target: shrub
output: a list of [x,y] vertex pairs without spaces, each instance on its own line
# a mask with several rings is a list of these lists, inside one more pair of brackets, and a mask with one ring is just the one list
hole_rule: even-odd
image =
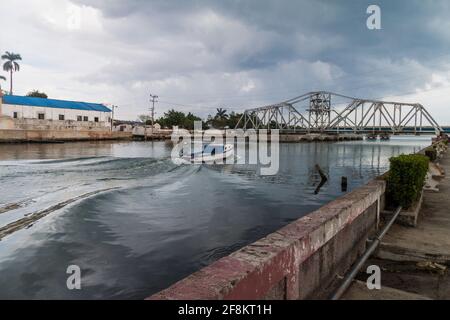
[[427,147],[429,148],[425,149],[425,154],[429,159],[431,161],[435,161],[437,158],[437,152],[436,147]]
[[406,208],[410,206],[413,202],[419,198],[423,187],[426,174],[427,175],[429,159],[425,156],[417,154],[411,155],[402,155],[390,158],[390,170],[387,179],[387,190],[391,201],[393,205],[400,205]]

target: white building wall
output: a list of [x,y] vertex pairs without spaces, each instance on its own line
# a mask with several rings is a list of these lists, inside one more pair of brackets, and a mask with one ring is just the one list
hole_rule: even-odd
[[133,126],[129,124],[122,124],[118,125],[114,125],[113,127],[113,131],[116,132],[120,131],[125,132],[133,132]]
[[98,122],[105,122],[105,126],[109,126],[110,122],[111,112],[105,112],[84,110],[70,109],[52,108],[46,107],[28,106],[18,105],[2,104],[2,115],[13,117],[15,112],[17,112],[17,117],[20,119],[38,119],[38,114],[43,112],[45,120],[59,120],[59,115],[64,115],[64,120],[72,120],[77,121],[79,116],[81,116],[84,122],[84,117],[87,116],[89,121],[94,121],[95,117],[98,117]]

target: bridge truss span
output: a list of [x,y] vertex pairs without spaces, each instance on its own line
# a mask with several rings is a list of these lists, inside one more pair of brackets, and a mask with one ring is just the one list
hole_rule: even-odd
[[350,132],[357,133],[384,132],[394,134],[410,134],[433,133],[438,134],[443,132],[442,128],[425,108],[421,104],[415,103],[394,102],[366,99],[355,98],[325,91],[318,91],[305,94],[283,102],[262,107],[245,110],[236,127],[236,128],[271,129],[279,129],[283,131],[304,132]]
[[284,102],[279,104],[246,110],[240,120],[236,128],[239,128],[239,124],[242,123],[242,128],[267,129],[274,128],[275,123],[277,129],[287,129],[296,128],[302,130],[308,130],[309,126],[309,121],[290,104]]

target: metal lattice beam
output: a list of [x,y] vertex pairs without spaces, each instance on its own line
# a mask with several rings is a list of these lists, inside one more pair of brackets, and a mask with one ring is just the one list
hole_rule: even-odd
[[[421,104],[382,101],[367,99],[361,99],[324,91],[308,93],[280,103],[246,110],[235,128],[276,129],[293,131],[320,132],[338,132],[342,131],[358,133],[375,132],[381,131],[395,134],[406,133],[422,134],[425,128],[432,128],[436,134],[443,132],[442,128]],[[306,104],[305,115],[298,111],[293,105]],[[332,104],[337,98],[346,101],[337,106]]]

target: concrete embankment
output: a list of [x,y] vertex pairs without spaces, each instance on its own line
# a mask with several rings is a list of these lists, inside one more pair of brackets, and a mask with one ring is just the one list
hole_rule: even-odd
[[[362,253],[366,250],[367,240],[378,232],[385,203],[385,180],[378,178],[309,214],[256,242],[247,246],[223,258],[180,281],[168,288],[147,298],[150,299],[326,299],[336,290],[342,278]],[[448,177],[446,184],[442,184],[444,195],[431,201],[432,194],[425,198],[425,209],[429,205],[428,214],[434,213],[435,220],[424,230],[418,230],[408,236],[404,233],[398,233],[399,237],[387,236],[381,247],[381,252],[389,247],[385,242],[396,238],[397,245],[391,250],[399,257],[405,256],[405,251],[409,250],[409,256],[417,257],[420,250],[422,268],[439,268],[438,262],[448,262],[450,254],[448,240],[450,199],[444,199],[448,186]],[[394,287],[385,289],[385,297],[395,297],[405,299],[426,299],[431,295],[417,295],[413,289],[403,293]],[[353,290],[361,289],[361,282],[355,282]],[[390,234],[395,234],[400,227],[395,225]],[[450,165],[447,155],[446,169],[450,171]],[[406,285],[411,278],[399,281]],[[443,286],[450,288],[448,280]],[[399,242],[405,247],[400,249]],[[444,200],[444,205],[438,206]],[[360,299],[364,297],[359,293]]]
[[446,175],[433,175],[440,182],[431,190],[426,189],[423,196],[423,203],[419,213],[416,226],[412,227],[408,224],[401,223],[393,225],[381,242],[379,250],[365,265],[378,265],[381,269],[381,290],[368,290],[365,281],[368,276],[364,268],[358,277],[361,281],[354,283],[343,297],[345,299],[450,299],[450,279],[448,275],[448,268],[450,264],[450,177],[450,152],[447,151],[441,159],[437,161]]
[[32,142],[48,142],[71,141],[100,140],[123,139],[131,139],[132,135],[130,133],[122,132],[112,132],[108,130],[103,131],[97,130],[33,130],[8,129],[0,129],[0,143]]
[[309,134],[280,134],[279,139],[280,142],[289,143],[301,142],[328,141],[340,141],[359,140],[363,140],[363,135],[359,134],[319,134],[311,133]]
[[[279,142],[288,143],[307,142],[311,142],[330,141],[328,142],[337,141],[344,141],[359,140],[363,140],[363,135],[359,134],[333,134],[335,135],[327,134],[279,134]],[[171,132],[166,132],[162,131],[154,133],[146,136],[140,135],[134,135],[134,138],[141,140],[158,140],[171,139]],[[270,141],[270,134],[267,139]],[[223,134],[224,139],[227,137]]]
[[[54,129],[43,128],[37,127],[35,128],[12,128],[4,129],[0,128],[0,142],[44,142],[67,141],[99,140],[118,139],[153,140],[166,140],[171,139],[172,130],[160,130],[151,134],[139,135],[132,132],[118,131],[110,131],[109,129],[97,128],[90,128],[61,126]],[[359,134],[319,134],[311,133],[309,134],[279,134],[279,141],[283,143],[313,142],[328,141],[339,141],[362,140],[363,136]],[[56,125],[52,124],[53,128]],[[270,139],[270,135],[267,137]]]
[[245,247],[221,259],[149,298],[154,299],[291,299],[326,298],[334,288],[338,279],[336,275],[344,273],[365,248],[367,238],[377,227],[380,209],[384,204],[385,182],[381,180],[375,180],[335,200],[258,241]]

